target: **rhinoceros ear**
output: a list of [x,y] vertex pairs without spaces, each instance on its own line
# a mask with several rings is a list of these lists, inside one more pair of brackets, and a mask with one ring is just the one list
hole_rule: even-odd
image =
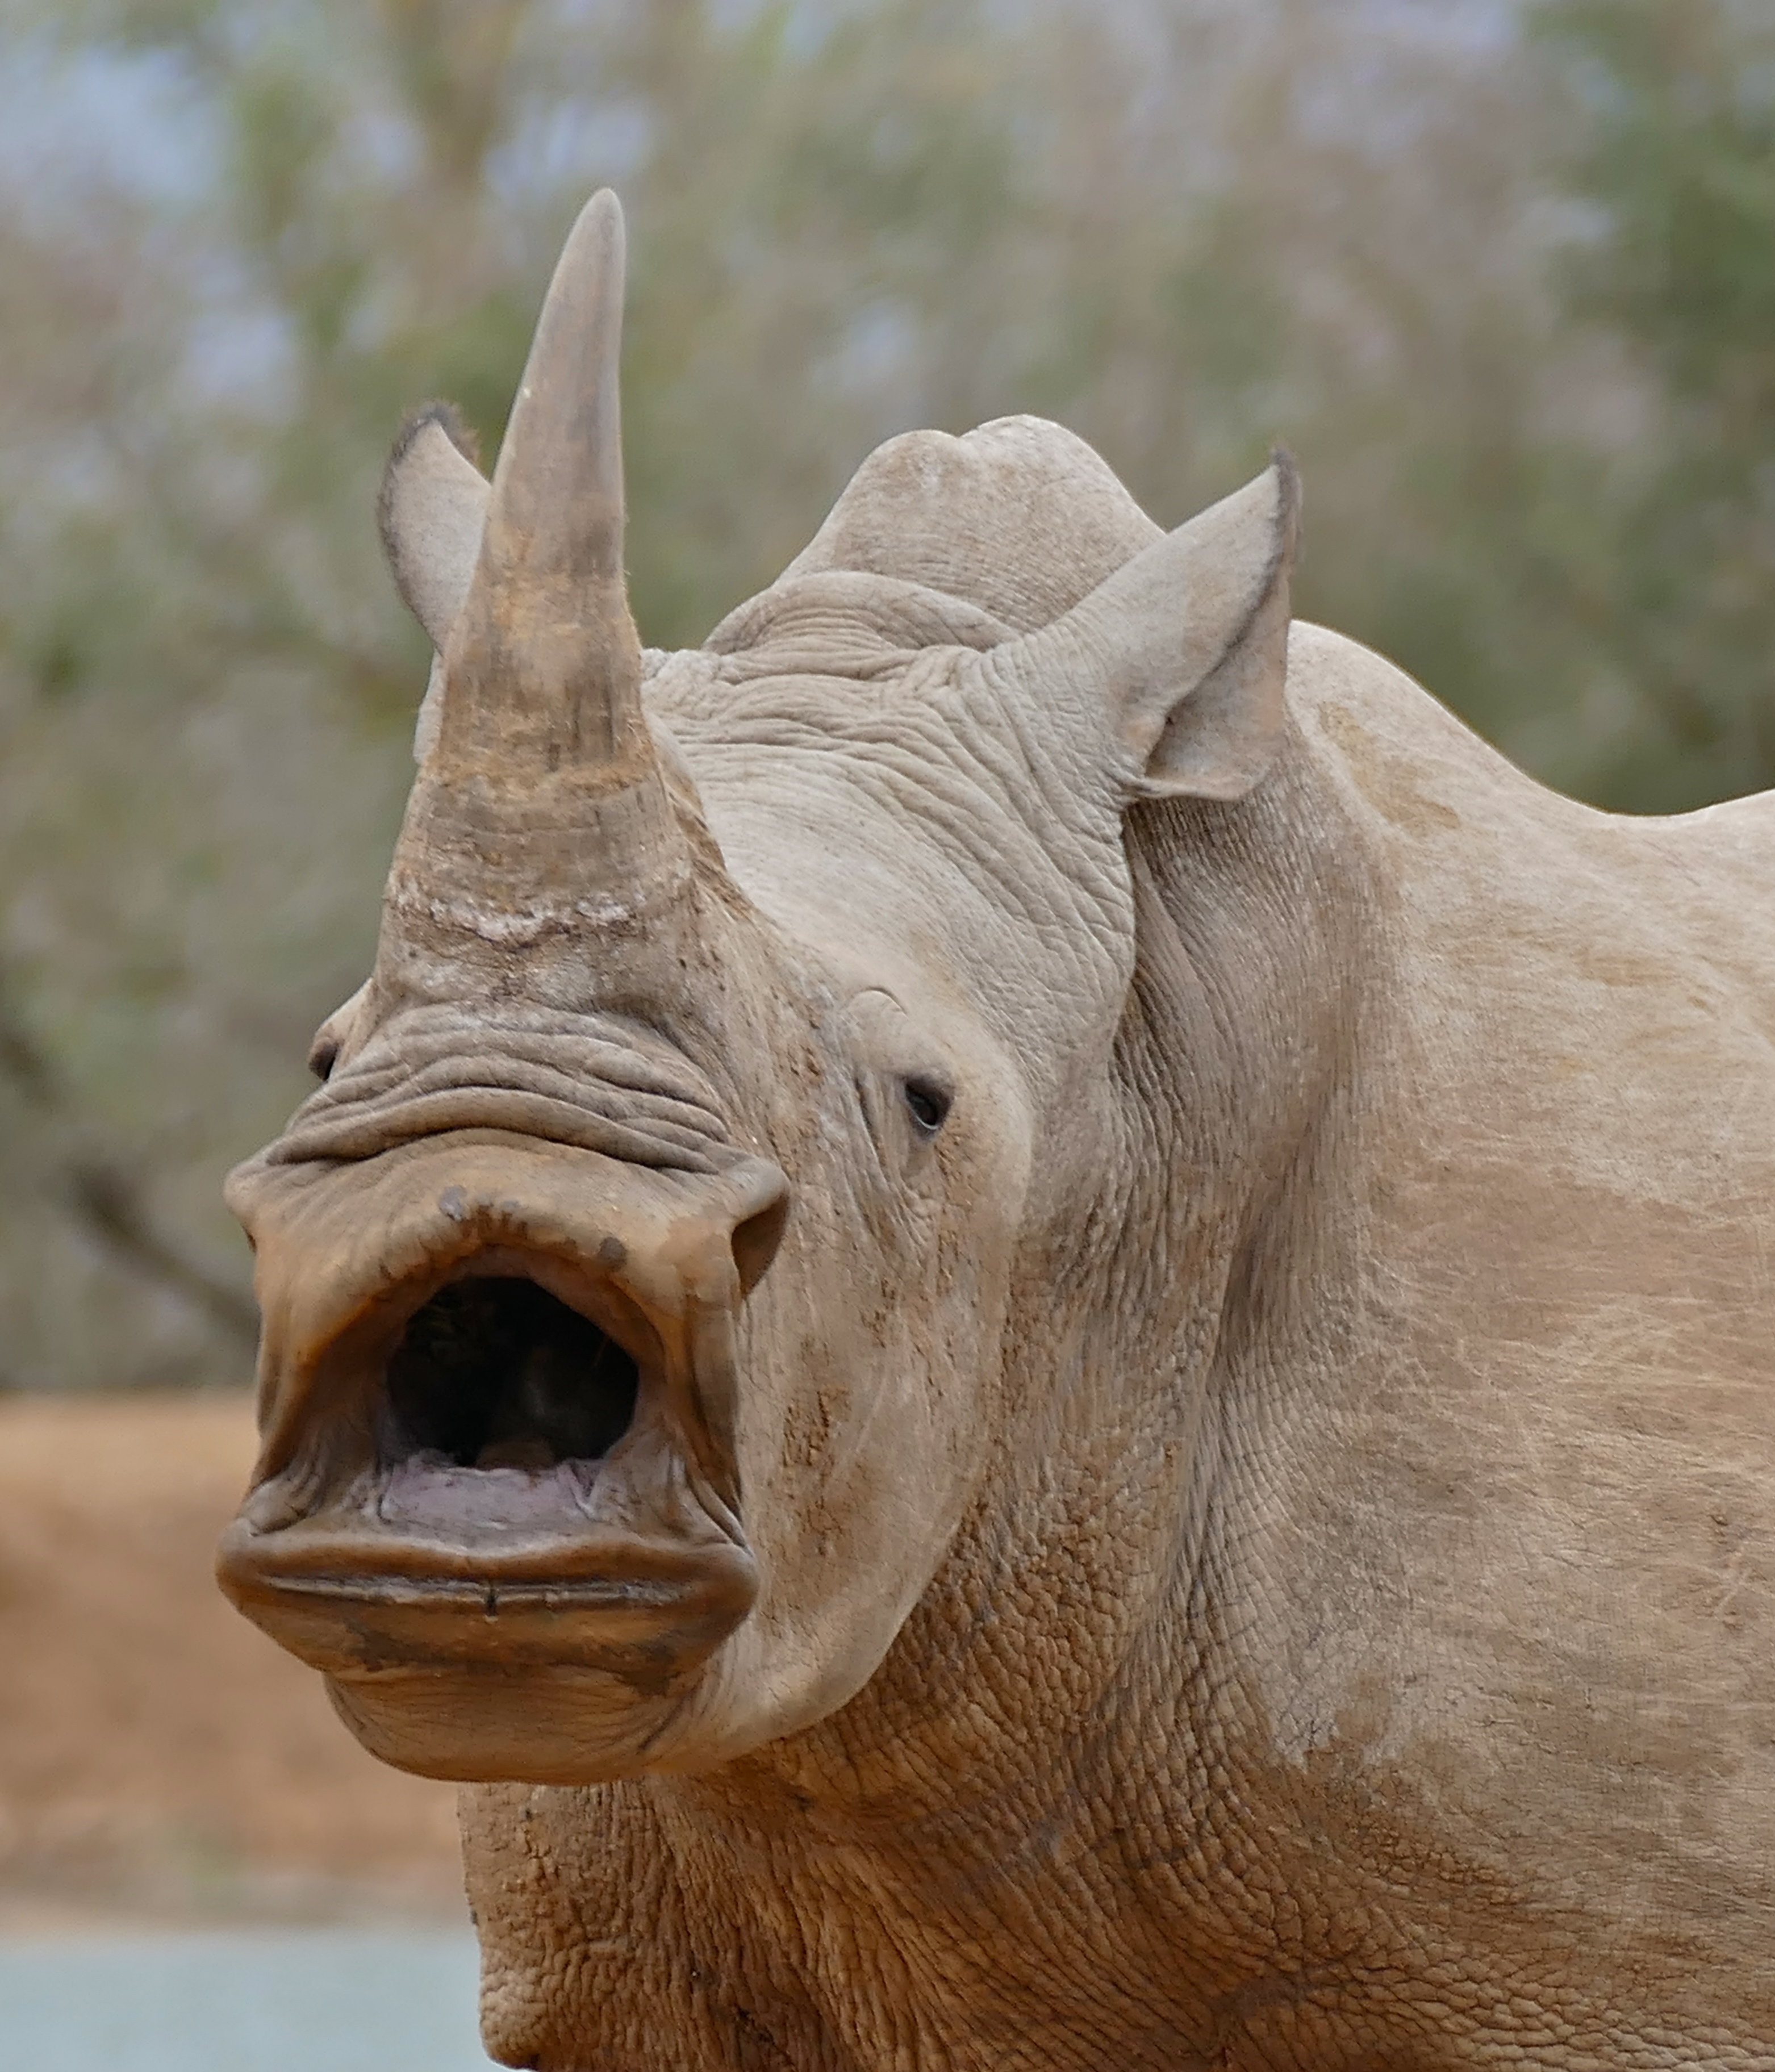
[[378,504],[378,521],[385,553],[399,593],[441,653],[472,579],[480,547],[491,487],[475,462],[473,436],[458,413],[449,404],[432,403],[412,414],[402,428],[386,467]]
[[1061,673],[1099,702],[1131,764],[1129,791],[1133,797],[1193,796],[1231,801],[1246,796],[1264,775],[1282,740],[1290,575],[1298,527],[1299,479],[1291,458],[1280,450],[1263,475],[1136,555],[1057,622],[1015,643],[1014,665],[1035,687]]

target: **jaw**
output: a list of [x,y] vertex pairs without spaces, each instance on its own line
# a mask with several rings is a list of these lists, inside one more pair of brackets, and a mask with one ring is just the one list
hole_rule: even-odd
[[236,1605],[281,1644],[327,1677],[336,1708],[372,1753],[400,1767],[452,1779],[584,1782],[628,1773],[697,1723],[709,1659],[746,1618],[758,1593],[757,1564],[737,1524],[696,1496],[677,1447],[653,1424],[601,1460],[564,1460],[546,1467],[475,1468],[423,1453],[361,1473],[323,1507],[269,1531],[253,1522],[252,1501],[224,1536],[217,1573]]
[[668,1693],[640,1693],[602,1672],[565,1669],[466,1671],[458,1667],[447,1671],[327,1677],[327,1692],[337,1715],[368,1753],[398,1770],[457,1783],[515,1783],[571,1786],[612,1782],[654,1769],[679,1745],[698,1739],[710,1702],[701,1683]]
[[781,1176],[749,1158],[717,1174],[661,1172],[489,1131],[425,1140],[355,1165],[243,1168],[234,1191],[256,1239],[266,1330],[261,1408],[265,1444],[252,1488],[219,1552],[219,1579],[240,1609],[327,1679],[339,1711],[372,1752],[402,1768],[456,1779],[584,1782],[621,1775],[692,1749],[723,1682],[717,1655],[753,1609],[758,1572],[742,1523],[734,1458],[733,1322],[742,1297],[735,1234],[781,1211]]

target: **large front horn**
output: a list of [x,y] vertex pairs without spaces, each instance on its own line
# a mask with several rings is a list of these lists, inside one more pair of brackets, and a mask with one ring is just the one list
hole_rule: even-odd
[[445,695],[437,749],[444,766],[520,776],[549,769],[604,767],[628,775],[651,752],[640,699],[640,648],[627,600],[623,563],[624,507],[618,377],[624,266],[623,220],[615,195],[604,189],[587,203],[567,240],[548,292],[499,454],[475,575],[445,649]]
[[[388,889],[388,950],[455,956],[467,936],[503,946],[568,943],[589,928],[623,928],[675,898],[694,869],[692,846],[678,819],[641,705],[641,648],[627,601],[623,564],[624,512],[618,376],[625,249],[621,208],[606,190],[589,201],[569,237],[548,292],[487,498],[484,526],[460,609],[430,598],[442,645],[436,728],[430,727]],[[458,483],[451,539],[471,536],[476,498]],[[401,519],[401,495],[384,491],[393,520]]]

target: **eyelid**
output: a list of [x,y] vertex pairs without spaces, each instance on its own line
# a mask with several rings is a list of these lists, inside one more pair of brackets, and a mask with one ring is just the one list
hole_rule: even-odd
[[920,1132],[933,1137],[947,1119],[955,1099],[953,1090],[944,1078],[929,1070],[906,1074],[902,1079],[902,1093]]

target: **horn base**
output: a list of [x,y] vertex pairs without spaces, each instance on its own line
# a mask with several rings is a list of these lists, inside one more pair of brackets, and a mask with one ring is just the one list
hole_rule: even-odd
[[638,759],[628,763],[561,769],[520,783],[491,772],[423,771],[413,788],[384,899],[385,919],[406,941],[467,937],[499,949],[520,948],[556,936],[639,931],[653,915],[683,900],[694,873],[694,857],[656,766]]

